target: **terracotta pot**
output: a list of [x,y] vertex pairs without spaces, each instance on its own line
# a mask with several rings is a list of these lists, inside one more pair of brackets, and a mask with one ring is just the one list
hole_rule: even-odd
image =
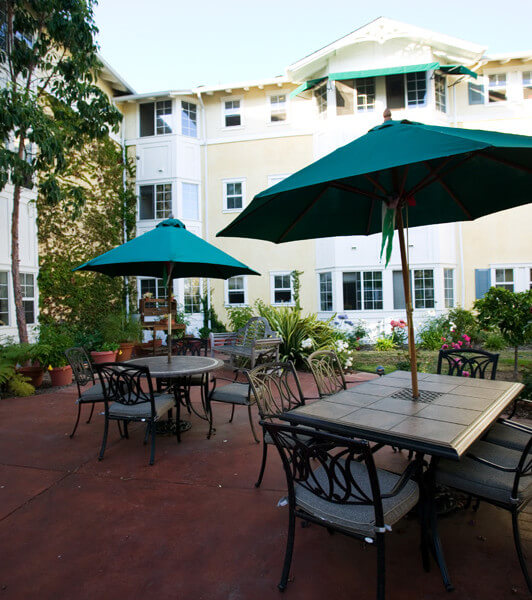
[[116,351],[91,351],[91,359],[94,364],[98,364],[106,362],[116,362]]
[[17,369],[18,372],[31,379],[30,383],[36,388],[41,386],[43,381],[44,371],[43,367],[37,366],[25,366]]
[[128,342],[124,342],[120,344],[120,349],[118,353],[118,360],[121,362],[127,361],[131,359],[133,353],[133,349],[136,344]]
[[64,386],[68,385],[72,383],[72,369],[68,364],[67,366],[51,368],[50,375],[52,386]]

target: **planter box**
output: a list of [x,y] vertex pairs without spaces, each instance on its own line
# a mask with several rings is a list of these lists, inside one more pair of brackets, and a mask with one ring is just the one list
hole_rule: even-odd
[[72,384],[72,369],[68,364],[67,366],[61,367],[52,368],[50,371],[50,375],[52,386],[64,386]]

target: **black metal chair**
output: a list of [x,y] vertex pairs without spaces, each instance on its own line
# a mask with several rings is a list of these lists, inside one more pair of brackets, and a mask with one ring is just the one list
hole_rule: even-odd
[[437,374],[442,374],[442,367],[445,360],[448,366],[447,375],[466,376],[484,379],[489,378],[494,380],[496,377],[499,355],[482,350],[468,348],[460,350],[453,349],[443,350],[439,351],[437,367]]
[[348,389],[343,370],[337,355],[332,349],[318,349],[307,357],[307,362],[313,375],[320,398]]
[[[91,404],[91,410],[87,423],[90,423],[94,411],[95,403],[104,402],[104,394],[102,388],[101,383],[96,382],[94,372],[89,358],[85,350],[81,347],[75,347],[65,350],[65,355],[74,375],[78,391],[78,397],[76,401],[78,409],[75,425],[70,435],[71,439],[74,435],[78,426],[81,413],[81,408],[83,404]],[[93,384],[89,388],[83,391],[81,390],[89,384]]]
[[[287,480],[289,516],[287,545],[279,589],[284,591],[288,581],[294,544],[296,517],[325,527],[330,531],[337,531],[377,546],[377,599],[383,600],[385,596],[385,533],[417,504],[419,497],[418,485],[409,478],[417,467],[415,463],[410,463],[401,476],[376,468],[371,450],[368,442],[339,436],[322,431],[303,429],[263,419],[261,423],[274,442],[281,457]],[[427,557],[427,536],[422,518],[422,556]]]
[[[271,419],[278,416],[284,412],[306,404],[298,377],[293,362],[287,362],[263,364],[245,373],[247,377],[262,420]],[[263,449],[262,460],[259,475],[254,487],[259,487],[262,481],[266,463],[268,445],[274,444],[271,437],[263,428]]]
[[[153,466],[155,451],[156,423],[166,414],[171,418],[172,408],[176,406],[176,425],[180,419],[179,403],[174,395],[166,394],[154,395],[151,375],[148,367],[134,366],[127,363],[102,363],[95,366],[101,382],[104,393],[105,423],[101,449],[98,460],[103,460],[107,442],[109,420],[115,420],[123,423],[124,429],[124,437],[128,438],[128,422],[141,422],[146,423],[145,444],[151,434],[151,451],[149,464]],[[176,426],[176,438],[180,442],[179,426]]]
[[519,515],[532,498],[532,428],[513,421],[505,421],[502,426],[521,432],[529,438],[522,452],[484,441],[480,441],[473,444],[466,456],[459,461],[443,459],[437,461],[433,469],[436,484],[447,486],[509,511],[512,516],[514,542],[522,571],[530,593],[532,594],[532,585],[521,543],[519,528]]

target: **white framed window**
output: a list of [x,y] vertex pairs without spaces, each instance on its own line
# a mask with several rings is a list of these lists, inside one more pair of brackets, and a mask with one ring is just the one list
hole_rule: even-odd
[[514,293],[514,283],[515,285],[514,276],[514,269],[510,268],[499,268],[495,270],[495,287],[504,288]]
[[228,179],[223,181],[223,210],[226,212],[237,212],[243,210],[245,203],[245,199],[246,183],[244,179]]
[[238,127],[242,126],[241,99],[236,98],[234,99],[224,99],[222,104],[223,108],[223,121],[224,127],[228,128],[233,127]]
[[189,220],[199,220],[200,217],[199,212],[199,188],[198,184],[186,183],[182,183],[182,218]]
[[23,299],[23,306],[25,314],[26,324],[34,324],[36,315],[35,314],[35,275],[31,273],[20,273],[20,279]]
[[327,113],[327,84],[326,82],[321,85],[315,88],[314,92],[314,96],[316,100],[316,103],[318,112],[318,116],[325,117]]
[[164,285],[163,278],[138,278],[139,297],[143,298],[146,294],[150,293],[152,298],[167,298],[167,289]]
[[406,85],[407,107],[422,106],[426,105],[427,87],[427,73],[423,71],[422,72],[408,73],[406,75]]
[[287,121],[287,98],[286,94],[278,94],[269,96],[270,106],[270,123],[279,123]]
[[435,95],[435,108],[441,112],[446,113],[447,108],[446,101],[446,78],[441,75],[436,73],[434,77]]
[[381,271],[366,271],[364,272],[343,272],[343,306],[344,310],[383,310],[383,284]]
[[448,268],[444,268],[444,304],[445,308],[454,308],[454,269]]
[[6,271],[0,271],[0,326],[9,326],[10,322],[9,315],[9,287],[8,283],[9,273]]
[[522,74],[523,98],[527,100],[532,98],[532,71],[523,71]]
[[434,308],[435,304],[434,289],[434,273],[432,269],[413,269],[414,277],[414,308],[427,309]]
[[197,108],[196,104],[185,101],[181,101],[181,132],[183,136],[197,138]]
[[139,104],[140,130],[140,137],[171,134],[172,132],[172,100],[161,100],[161,101]]
[[320,311],[327,312],[333,311],[333,297],[332,272],[319,273],[319,301]]
[[189,278],[184,280],[184,312],[188,314],[201,312],[200,278]]
[[292,305],[294,301],[293,284],[291,272],[287,271],[288,272],[279,272],[271,274],[271,304],[276,305],[287,304]]
[[469,105],[481,105],[485,104],[486,100],[485,88],[484,83],[480,82],[468,81],[468,101]]
[[248,304],[247,295],[247,277],[243,275],[229,278],[225,283],[225,302],[227,306],[243,306]]
[[496,74],[490,74],[488,77],[488,99],[489,103],[499,102],[507,100],[507,89],[506,73],[498,73]]
[[375,89],[375,77],[370,77],[368,78],[360,78],[355,80],[355,89],[357,104],[357,112],[364,112],[373,111],[375,107],[375,100],[376,96]]
[[162,183],[160,184],[139,186],[139,220],[148,220],[169,218],[172,213],[172,183]]

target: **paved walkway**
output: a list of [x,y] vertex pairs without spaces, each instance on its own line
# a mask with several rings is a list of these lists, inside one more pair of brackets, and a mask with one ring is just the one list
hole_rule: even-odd
[[[248,600],[279,599],[277,586],[283,561],[288,509],[276,507],[278,499],[284,495],[285,483],[279,458],[271,451],[262,487],[254,489],[262,448],[252,440],[246,410],[237,408],[233,424],[227,423],[231,407],[214,407],[217,433],[211,440],[206,440],[207,424],[192,416],[192,427],[179,446],[171,436],[158,438],[155,466],[148,467],[148,447],[142,445],[143,432],[141,426],[131,427],[130,440],[121,440],[113,426],[104,461],[96,461],[103,425],[100,415],[89,425],[82,423],[73,441],[68,436],[75,418],[74,386],[38,396],[0,400],[0,599],[78,600],[111,599]],[[422,570],[418,549],[419,529],[413,517],[398,523],[387,539],[387,587],[390,600],[528,598],[513,546],[509,514],[483,504],[477,514],[465,510],[441,520],[441,534],[456,591],[451,597],[444,590],[436,567],[427,574]],[[330,536],[322,527],[297,528],[291,583],[284,596],[291,600],[362,600],[375,598],[375,549],[340,535]],[[394,454],[386,449],[377,454],[380,464],[395,469],[404,469],[406,453]],[[306,395],[317,395],[307,374],[301,375]],[[525,525],[530,540],[532,518]]]

